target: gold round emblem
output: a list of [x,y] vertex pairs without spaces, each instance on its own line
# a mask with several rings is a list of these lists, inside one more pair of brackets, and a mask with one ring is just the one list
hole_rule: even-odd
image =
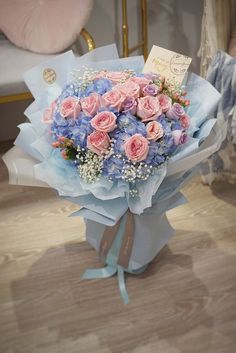
[[43,77],[44,81],[48,84],[53,84],[56,80],[56,72],[51,68],[48,68],[44,69],[43,73]]
[[171,58],[170,64],[170,68],[173,74],[176,75],[184,75],[188,68],[189,64],[189,58],[182,55],[176,54]]

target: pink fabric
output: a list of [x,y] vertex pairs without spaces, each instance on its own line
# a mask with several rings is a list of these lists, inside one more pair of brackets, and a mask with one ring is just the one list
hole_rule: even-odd
[[0,29],[8,38],[12,42],[16,45],[34,52],[47,54],[58,53],[69,47],[77,38],[82,28],[86,23],[90,14],[93,4],[93,0],[0,0]]

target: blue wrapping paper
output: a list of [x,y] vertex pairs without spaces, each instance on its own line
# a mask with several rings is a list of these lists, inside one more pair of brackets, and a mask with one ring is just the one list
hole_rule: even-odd
[[[164,164],[146,181],[137,184],[138,196],[129,197],[129,185],[125,181],[111,182],[102,177],[93,184],[88,184],[83,181],[74,167],[59,156],[59,151],[51,148],[51,140],[48,127],[40,121],[45,109],[61,92],[63,87],[69,79],[69,73],[78,70],[84,70],[84,66],[98,69],[107,68],[113,70],[131,68],[138,71],[143,67],[143,57],[132,57],[119,60],[115,46],[111,46],[100,48],[79,58],[75,58],[71,51],[50,60],[32,69],[24,75],[26,82],[34,96],[35,100],[25,113],[30,122],[20,125],[20,133],[15,142],[15,146],[3,158],[9,170],[10,182],[16,184],[52,187],[57,190],[58,194],[81,207],[73,216],[80,216],[85,219],[86,227],[86,237],[89,243],[98,251],[106,226],[112,226],[122,219],[129,209],[133,215],[135,227],[133,243],[129,264],[125,270],[132,273],[143,269],[156,255],[175,233],[167,220],[166,211],[183,204],[186,200],[180,190],[195,174],[200,163],[207,158],[220,147],[224,129],[223,122],[211,117],[220,99],[220,94],[205,80],[194,74],[189,74],[186,83],[187,97],[191,102],[187,112],[191,117],[190,133],[191,137],[187,143],[178,148],[175,154]],[[124,289],[123,269],[117,262],[112,268],[108,255],[107,260],[108,269],[104,272],[99,272],[98,277],[112,275],[118,271],[120,288],[125,302],[127,302],[127,294]],[[56,71],[56,81],[49,87],[42,79],[42,71],[48,67]],[[91,273],[87,273],[87,278],[91,278]],[[112,251],[117,251],[114,244]]]

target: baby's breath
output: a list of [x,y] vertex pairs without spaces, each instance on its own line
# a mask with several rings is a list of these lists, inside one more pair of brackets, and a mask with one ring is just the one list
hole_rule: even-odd
[[135,71],[132,69],[125,69],[124,72],[129,76],[127,77],[131,77],[135,76]]
[[82,68],[77,70],[75,69],[70,73],[69,82],[72,83],[82,91],[86,89],[86,88],[95,78],[99,71],[87,68],[88,67],[83,66]]
[[131,197],[135,197],[139,195],[138,189],[136,188],[132,188],[129,190],[129,194]]
[[[88,183],[92,183],[94,182],[101,176],[103,163],[104,157],[96,154],[88,150],[82,157],[82,162],[78,167],[79,173],[82,179]],[[78,154],[79,158],[81,158],[81,154]]]
[[122,170],[123,180],[127,181],[132,183],[138,180],[141,181],[145,181],[153,174],[154,170],[154,169],[151,165],[147,165],[147,164],[140,162],[142,163],[135,163],[131,164],[129,163],[125,164]]

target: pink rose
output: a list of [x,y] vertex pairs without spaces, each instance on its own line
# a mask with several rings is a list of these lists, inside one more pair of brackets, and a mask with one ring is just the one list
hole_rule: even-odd
[[157,97],[147,96],[143,97],[138,99],[137,114],[142,120],[143,122],[147,121],[154,120],[162,114],[162,109],[161,109],[159,101]]
[[90,134],[87,138],[87,145],[88,149],[97,154],[98,156],[107,152],[110,145],[110,141],[109,137],[107,133],[98,131],[94,131],[94,132]]
[[174,103],[171,108],[167,111],[166,116],[170,119],[174,119],[174,120],[178,119],[182,116],[185,115],[185,111],[182,106],[178,103]]
[[124,144],[124,147],[125,153],[128,159],[134,162],[139,162],[146,159],[149,149],[149,144],[147,139],[140,134],[136,134],[128,138]]
[[125,97],[132,97],[136,99],[137,98],[140,96],[140,89],[139,85],[129,80],[128,81],[122,84],[118,84],[115,86],[114,86],[112,90],[114,91],[118,91]]
[[174,144],[177,145],[179,145],[185,143],[187,139],[187,135],[181,130],[174,130],[173,132],[172,130],[172,135],[174,140]]
[[151,121],[146,125],[147,135],[147,139],[150,140],[157,140],[161,138],[163,136],[164,132],[161,124],[156,121]]
[[121,83],[121,82],[126,80],[129,76],[130,75],[126,72],[122,72],[116,71],[118,72],[113,71],[109,72],[109,70],[105,75],[105,77],[113,82],[114,84]]
[[163,112],[165,113],[166,112],[171,108],[172,102],[171,98],[165,94],[161,94],[157,96],[159,100],[159,102]]
[[156,84],[150,84],[146,86],[145,86],[142,91],[143,96],[156,96],[159,91],[159,89]]
[[142,91],[144,87],[148,85],[150,83],[152,83],[152,81],[144,77],[131,77],[128,82],[130,81],[135,83],[139,85],[137,86],[139,86],[141,91]]
[[74,97],[67,97],[61,102],[60,107],[60,113],[62,117],[67,118],[71,118],[76,119],[79,114],[81,110],[80,102],[78,98]]
[[81,99],[81,107],[83,112],[88,116],[94,116],[102,106],[102,98],[98,93],[94,92],[95,93],[92,93],[87,97]]
[[137,104],[136,100],[132,97],[128,97],[124,100],[122,108],[123,112],[128,113],[126,112],[130,112],[133,115],[135,115],[137,110]]
[[121,110],[122,105],[125,98],[123,94],[117,90],[112,90],[108,92],[107,92],[102,96],[103,100],[103,102],[104,106],[114,108],[119,111]]
[[188,129],[190,124],[190,118],[187,114],[185,115],[184,115],[179,118],[179,123],[180,121],[181,125],[184,129]]
[[113,131],[116,127],[116,120],[117,118],[115,114],[109,111],[103,111],[95,115],[95,117],[91,119],[91,124],[97,131],[104,132],[108,132]]
[[42,118],[42,122],[46,124],[51,124],[53,121],[53,115],[55,111],[56,107],[56,101],[53,101],[49,107],[45,110]]

